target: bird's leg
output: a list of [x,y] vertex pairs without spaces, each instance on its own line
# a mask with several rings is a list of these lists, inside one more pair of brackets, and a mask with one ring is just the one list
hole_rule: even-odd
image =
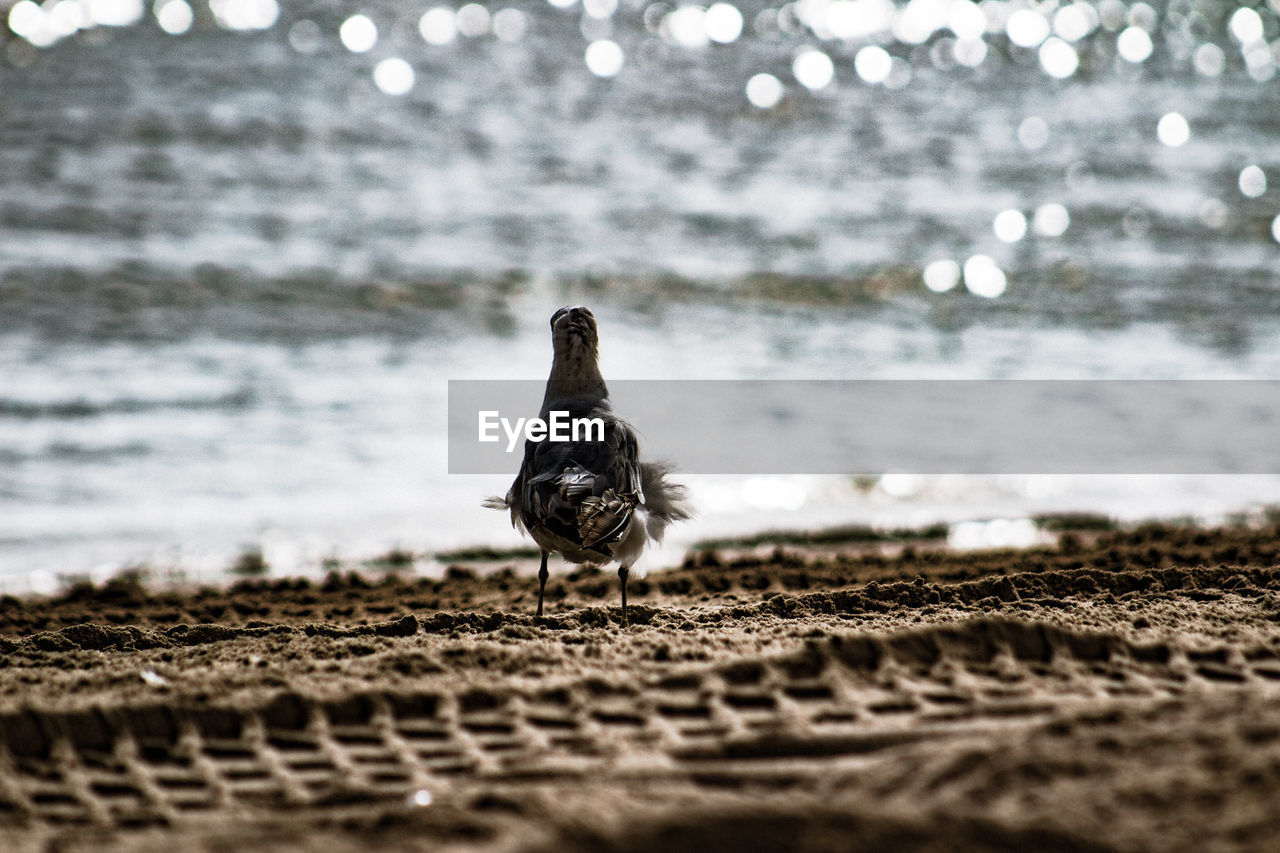
[[542,550],[541,557],[541,563],[538,575],[539,583],[539,588],[537,610],[536,617],[543,617],[543,598],[545,586],[549,575],[547,566],[548,558],[548,552]]
[[618,570],[618,574],[621,584],[621,595],[622,611],[621,622],[623,626],[629,626],[629,621],[627,611],[627,585],[629,574],[629,567],[623,564]]

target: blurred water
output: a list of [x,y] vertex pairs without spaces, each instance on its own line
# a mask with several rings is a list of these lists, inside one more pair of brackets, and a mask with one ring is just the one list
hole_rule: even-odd
[[[513,3],[525,28],[428,45],[418,27],[426,6],[286,4],[263,32],[231,32],[214,20],[265,21],[263,0],[195,5],[191,31],[167,36],[184,19],[170,0],[130,27],[91,27],[40,50],[11,35],[0,72],[0,583],[140,563],[220,569],[245,545],[260,545],[277,568],[314,567],[326,556],[372,556],[396,545],[421,550],[516,539],[477,499],[506,485],[444,475],[444,380],[541,376],[550,358],[545,319],[563,301],[589,301],[600,316],[608,377],[1198,377],[1280,378],[1279,124],[1274,8],[1239,17],[1236,3],[1037,4],[1033,13],[1059,33],[1023,49],[1012,3],[834,3],[742,4],[743,34],[728,44],[704,44],[670,5]],[[686,538],[771,523],[865,520],[901,523],[1068,508],[1125,514],[1218,513],[1280,499],[1275,478],[892,480],[868,492],[843,481],[700,482],[703,516]],[[338,30],[357,11],[376,23],[380,37],[368,54],[345,49]],[[588,43],[616,43],[624,61],[616,77],[598,78],[583,59]],[[747,81],[766,73],[785,91],[774,107],[752,105]],[[413,85],[400,97],[386,90],[387,58],[407,60]],[[832,30],[880,15],[892,29],[835,39]],[[1154,46],[1143,62],[1119,56],[1141,38]],[[1076,39],[1062,10],[1083,16],[1089,31]],[[1079,65],[1061,80],[1064,47]],[[938,17],[953,29],[911,30]],[[973,34],[973,9],[990,32]]]

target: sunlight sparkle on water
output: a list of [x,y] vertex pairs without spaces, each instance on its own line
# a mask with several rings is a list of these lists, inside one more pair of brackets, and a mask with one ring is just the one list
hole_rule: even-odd
[[792,71],[797,81],[806,88],[812,91],[821,90],[830,84],[834,77],[834,66],[829,56],[821,51],[814,49],[806,49],[797,55],[792,64]]
[[949,259],[942,259],[928,263],[923,272],[923,280],[926,287],[936,293],[946,292],[954,288],[959,282],[961,274],[960,266],[956,261]]
[[868,83],[873,84],[883,83],[888,77],[891,70],[892,61],[888,52],[878,45],[869,45],[859,50],[855,57],[855,71],[861,79]]
[[665,39],[682,47],[689,48],[699,48],[706,47],[710,41],[707,31],[705,10],[698,6],[683,6],[665,15],[661,29]]
[[323,41],[323,35],[321,29],[317,23],[308,19],[298,21],[291,26],[287,34],[287,39],[291,47],[300,54],[307,55],[314,54],[321,48]]
[[826,6],[824,26],[833,38],[847,40],[862,38],[886,31],[892,27],[897,9],[890,0],[833,0]]
[[1079,63],[1076,51],[1068,42],[1056,37],[1050,37],[1041,46],[1039,52],[1039,58],[1041,65],[1050,76],[1059,79],[1064,79],[1071,76],[1076,72]]
[[1276,58],[1272,47],[1262,39],[1243,45],[1242,52],[1248,73],[1256,82],[1267,82],[1275,76],[1276,70]]
[[9,29],[17,35],[36,47],[46,47],[51,45],[59,38],[51,22],[42,8],[31,0],[20,0],[10,8],[8,19]]
[[376,45],[378,37],[378,29],[371,19],[362,14],[356,14],[346,19],[339,28],[339,38],[346,49],[354,53],[365,53],[369,51]]
[[373,74],[375,85],[383,92],[388,95],[399,96],[406,94],[413,88],[415,81],[415,74],[408,62],[399,58],[388,58],[380,62],[375,66]]
[[974,39],[959,39],[953,47],[953,54],[956,61],[961,65],[971,68],[978,68],[986,58],[988,51],[986,43],[980,38]]
[[1015,209],[1008,209],[1001,212],[994,218],[992,227],[995,234],[1002,242],[1011,243],[1017,242],[1025,236],[1027,229],[1027,222],[1023,213]]
[[950,3],[946,0],[909,0],[905,8],[901,9],[892,29],[893,34],[898,40],[908,44],[924,44],[938,30],[948,26],[949,9]]
[[755,75],[748,80],[745,90],[748,99],[755,107],[763,109],[769,109],[777,105],[783,96],[785,91],[783,84],[773,74],[761,73]]
[[477,3],[467,3],[458,9],[456,16],[456,23],[459,34],[471,38],[478,38],[488,33],[490,29],[490,14],[486,7]]
[[1007,277],[992,258],[986,255],[978,254],[967,259],[964,264],[963,275],[966,288],[973,294],[986,298],[995,298],[1003,294],[1007,286]]
[[448,44],[454,41],[457,35],[457,28],[454,14],[449,8],[437,7],[429,10],[423,14],[419,21],[418,27],[420,35],[429,44],[440,46]]
[[1190,138],[1190,128],[1185,118],[1177,112],[1171,112],[1164,115],[1157,124],[1157,135],[1161,143],[1169,147],[1179,147],[1185,144]]
[[246,31],[251,30],[265,30],[274,26],[280,12],[277,0],[210,0],[209,6],[219,25],[225,29]]
[[1038,207],[1033,216],[1032,228],[1036,234],[1046,237],[1058,237],[1065,233],[1069,226],[1070,220],[1069,212],[1063,205],[1056,203],[1048,203]]
[[1017,136],[1020,143],[1028,150],[1037,150],[1044,147],[1047,143],[1049,138],[1049,129],[1047,123],[1041,118],[1037,116],[1030,116],[1022,121],[1017,130]]
[[709,40],[721,44],[729,44],[738,39],[742,32],[744,22],[741,12],[734,6],[728,3],[719,2],[710,6],[707,10],[704,22]]
[[1243,7],[1236,10],[1230,17],[1228,27],[1232,36],[1243,45],[1246,45],[1261,40],[1264,33],[1264,25],[1261,17],[1253,8]]
[[948,547],[958,550],[969,550],[989,548],[1024,548],[1037,544],[1041,538],[1040,532],[1031,518],[1009,519],[1000,518],[987,521],[975,521],[956,523],[950,527],[947,540]]
[[621,70],[624,64],[625,58],[623,51],[618,44],[610,40],[605,39],[592,42],[585,51],[584,58],[589,71],[597,77],[608,78],[616,76]]
[[1053,30],[1056,35],[1069,42],[1076,42],[1090,34],[1100,23],[1099,15],[1088,2],[1075,2],[1059,8],[1053,17]]
[[1050,35],[1050,26],[1047,20],[1039,13],[1028,9],[1019,9],[1010,16],[1006,25],[1006,29],[1009,40],[1018,47],[1031,48],[1037,47]]
[[1153,43],[1148,33],[1140,27],[1130,26],[1121,32],[1117,39],[1117,50],[1121,57],[1130,63],[1139,64],[1145,61],[1153,51]]
[[1262,169],[1256,165],[1250,165],[1241,171],[1238,180],[1238,185],[1241,193],[1250,198],[1258,198],[1267,192],[1267,178]]
[[528,29],[528,17],[521,11],[514,8],[504,8],[496,13],[493,17],[492,26],[495,37],[504,42],[518,42],[524,37]]
[[1199,46],[1193,55],[1193,63],[1198,73],[1206,77],[1218,77],[1225,68],[1225,55],[1219,47],[1211,43],[1206,43]]
[[598,19],[607,19],[613,16],[617,10],[618,4],[617,0],[582,0],[583,10],[587,16]]
[[57,37],[62,38],[72,35],[81,29],[91,27],[92,23],[84,7],[76,0],[46,0],[43,8],[50,26]]
[[1220,229],[1226,226],[1229,217],[1230,211],[1226,204],[1217,199],[1208,199],[1201,206],[1198,213],[1198,217],[1205,226],[1214,229]]
[[89,0],[89,13],[93,22],[98,25],[120,27],[130,26],[136,23],[142,18],[144,11],[142,0]]
[[171,35],[179,35],[187,32],[191,27],[194,20],[194,15],[190,6],[183,0],[160,0],[153,9],[153,13],[160,28]]
[[978,6],[969,0],[954,0],[950,4],[947,11],[947,26],[961,41],[981,39],[985,33],[987,24],[986,17]]

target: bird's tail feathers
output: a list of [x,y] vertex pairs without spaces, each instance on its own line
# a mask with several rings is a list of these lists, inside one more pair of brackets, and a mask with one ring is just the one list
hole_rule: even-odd
[[689,504],[687,487],[668,479],[674,468],[673,464],[663,461],[641,463],[641,476],[646,514],[646,531],[650,539],[656,542],[661,541],[667,527],[673,522],[690,519],[694,512]]

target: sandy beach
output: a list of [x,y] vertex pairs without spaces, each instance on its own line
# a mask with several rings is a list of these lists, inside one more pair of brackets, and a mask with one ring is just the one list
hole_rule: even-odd
[[6,850],[566,850],[1257,850],[1275,848],[1280,794],[1280,525],[1206,529],[1168,524],[1056,531],[1057,544],[1027,550],[955,552],[931,538],[867,541],[856,535],[733,543],[692,552],[683,565],[632,581],[632,628],[619,628],[615,575],[590,569],[552,574],[545,620],[530,616],[536,591],[526,559],[459,561],[443,580],[335,571],[324,581],[250,579],[222,589],[154,590],[133,578],[76,587],[56,599],[0,600],[0,845]]

